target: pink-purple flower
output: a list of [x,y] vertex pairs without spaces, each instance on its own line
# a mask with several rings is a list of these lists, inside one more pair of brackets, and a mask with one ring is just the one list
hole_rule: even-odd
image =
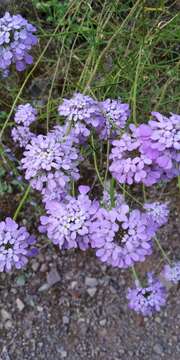
[[140,283],[136,279],[134,288],[129,288],[127,294],[127,298],[129,301],[129,308],[135,311],[135,312],[144,316],[148,316],[152,315],[155,311],[160,311],[163,306],[165,305],[167,296],[166,290],[162,283],[157,279],[155,277],[153,273],[148,273],[147,276],[147,285],[143,288]]
[[20,227],[15,221],[8,217],[5,220],[0,222],[0,272],[9,272],[15,268],[20,269],[24,267],[27,264],[29,256],[33,256],[37,254],[37,249],[33,246],[36,241],[34,237],[29,234],[25,227]]
[[79,186],[79,195],[76,197],[68,196],[62,201],[48,201],[46,204],[47,215],[40,217],[41,222],[40,231],[42,232],[46,232],[48,237],[54,244],[59,246],[60,249],[80,248],[85,251],[90,245],[90,228],[92,219],[95,215],[97,211],[98,207],[98,202],[94,201],[91,201],[88,195],[89,187],[85,186]]
[[36,32],[36,28],[20,15],[11,15],[7,11],[4,16],[0,18],[0,68],[6,77],[9,73],[9,69],[12,64],[15,64],[17,71],[25,71],[26,66],[33,63],[33,57],[29,53],[32,47],[37,44],[37,37],[33,34]]

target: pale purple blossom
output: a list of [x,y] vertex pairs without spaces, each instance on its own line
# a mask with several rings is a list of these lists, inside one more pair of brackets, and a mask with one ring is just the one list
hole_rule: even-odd
[[128,119],[130,115],[129,105],[125,103],[123,103],[119,100],[107,99],[99,103],[101,110],[105,120],[104,122],[104,126],[102,128],[100,132],[100,137],[103,139],[109,139],[113,138],[118,135],[120,135],[122,130],[125,126]]
[[167,296],[166,290],[162,283],[157,279],[155,278],[153,273],[148,273],[147,276],[147,285],[146,287],[142,287],[139,282],[140,281],[135,280],[135,287],[131,289],[130,288],[128,289],[127,298],[129,301],[129,308],[135,311],[135,312],[144,316],[149,316],[153,314],[153,313],[157,311],[159,312],[164,305],[165,305]]
[[15,123],[20,124],[27,127],[31,124],[36,120],[37,112],[37,110],[30,105],[32,104],[27,103],[23,105],[20,105],[17,107],[14,119]]
[[118,180],[121,183],[126,183],[130,185],[135,182],[137,183],[144,182],[147,176],[148,166],[152,164],[152,160],[145,154],[142,154],[139,150],[141,143],[139,140],[126,133],[122,135],[121,140],[116,140],[112,141],[113,147],[111,151],[110,158],[112,162],[109,168],[114,178]]
[[144,206],[145,211],[146,209],[148,219],[151,224],[155,224],[153,225],[158,228],[166,224],[168,220],[169,212],[168,204],[167,203],[163,203],[156,201],[158,202],[150,203],[145,203]]
[[168,264],[164,266],[164,268],[162,274],[165,278],[167,280],[174,283],[174,284],[178,284],[178,283],[180,280],[180,261],[176,262],[175,262],[171,265]]
[[88,195],[89,187],[85,186],[79,186],[79,194],[77,197],[67,196],[63,202],[53,201],[48,201],[46,204],[47,216],[41,216],[40,220],[42,225],[40,226],[39,230],[44,233],[46,232],[48,237],[54,244],[59,246],[60,249],[80,248],[85,251],[89,246],[90,242],[90,227],[92,219],[97,211],[98,207],[98,202],[94,201],[91,201]]
[[33,63],[33,57],[29,53],[32,47],[37,44],[37,37],[32,33],[36,32],[36,28],[20,15],[11,15],[7,11],[4,16],[0,18],[0,68],[7,77],[9,71],[9,67],[13,64],[15,64],[17,71],[21,71],[25,70],[26,66]]
[[132,266],[135,262],[144,261],[146,256],[152,254],[152,243],[151,239],[154,234],[154,228],[152,228],[147,219],[146,215],[138,210],[129,211],[129,206],[123,201],[110,210],[103,208],[99,209],[93,222],[91,228],[91,246],[96,249],[96,255],[102,261],[115,267],[124,268]]
[[7,217],[5,220],[0,222],[0,272],[8,272],[14,269],[14,268],[19,269],[23,268],[27,264],[29,256],[33,256],[37,254],[37,249],[31,246],[36,242],[35,238],[29,234],[25,227],[21,227],[12,219]]
[[17,127],[13,127],[11,133],[12,138],[15,143],[18,143],[19,146],[23,148],[25,148],[28,143],[32,140],[35,135],[35,134],[30,131],[29,127],[25,126],[15,126]]
[[64,175],[75,180],[79,180],[79,171],[77,166],[79,163],[80,158],[77,150],[72,144],[71,136],[69,135],[65,137],[61,135],[60,126],[58,134],[56,129],[55,133],[49,133],[47,136],[43,135],[39,135],[33,138],[31,142],[27,145],[23,154],[24,156],[21,161],[22,167],[25,171],[25,176],[26,180],[30,181],[32,187],[36,189],[41,191],[46,186],[49,179],[48,177],[50,173],[59,173],[59,177],[64,183]]

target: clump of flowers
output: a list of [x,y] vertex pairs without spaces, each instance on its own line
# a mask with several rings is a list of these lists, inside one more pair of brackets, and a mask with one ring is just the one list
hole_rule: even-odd
[[91,227],[91,246],[96,249],[96,255],[102,261],[113,266],[121,268],[126,268],[132,266],[135,262],[144,261],[146,256],[150,255],[152,252],[152,237],[154,234],[154,228],[150,224],[145,214],[136,209],[136,210],[129,211],[128,205],[123,201],[110,210],[101,207],[98,211]]
[[[82,250],[93,249],[98,259],[110,266],[126,269],[131,267],[136,279],[134,288],[128,290],[129,307],[144,316],[151,315],[165,305],[167,293],[164,287],[154,274],[148,273],[146,287],[141,285],[133,265],[144,261],[153,251],[155,241],[168,263],[163,270],[163,274],[166,279],[176,284],[180,279],[180,262],[171,264],[156,236],[156,232],[167,223],[169,214],[169,204],[156,201],[151,203],[147,200],[144,204],[129,193],[129,187],[123,187],[119,184],[141,184],[148,186],[170,179],[180,174],[180,116],[172,113],[169,118],[157,113],[152,113],[153,119],[147,123],[137,126],[133,124],[127,125],[127,121],[130,115],[129,105],[118,100],[108,98],[103,101],[98,101],[89,96],[76,92],[71,99],[64,99],[58,110],[59,115],[64,118],[64,123],[53,128],[45,135],[41,134],[35,135],[30,129],[31,124],[36,120],[37,112],[29,103],[18,106],[14,119],[16,125],[12,131],[12,136],[15,142],[19,142],[19,147],[25,147],[21,161],[21,169],[25,171],[25,178],[33,189],[39,191],[44,209],[44,214],[40,218],[40,224],[39,231],[47,236],[52,243],[58,246],[60,250],[78,248]],[[21,268],[27,261],[32,240],[25,228],[20,228],[11,218],[0,223],[0,271],[10,271],[13,267]],[[80,176],[84,185],[79,186]],[[126,199],[130,195],[131,203]],[[118,188],[123,188],[123,195]],[[134,199],[138,205],[134,206]],[[92,172],[93,182],[90,176]]]
[[166,203],[155,202],[153,203],[146,203],[144,204],[144,208],[147,212],[147,216],[150,223],[156,228],[158,228],[166,224],[168,220],[169,212],[168,204]]
[[20,227],[15,221],[10,218],[6,218],[5,221],[0,221],[0,272],[8,272],[14,269],[14,268],[19,269],[23,268],[28,262],[28,258],[37,254],[37,249],[31,245],[34,245],[36,241],[34,237],[29,234],[25,227]]
[[175,284],[177,284],[180,280],[180,261],[176,262],[174,262],[171,267],[169,264],[165,265],[164,269],[162,273],[166,280],[167,280]]
[[32,139],[35,135],[30,129],[29,127],[32,123],[36,121],[37,115],[37,110],[28,103],[27,104],[18,106],[15,115],[14,120],[17,125],[12,128],[11,135],[14,142],[19,144],[20,147],[24,148]]
[[26,104],[18,106],[15,115],[14,120],[16,124],[20,124],[24,126],[25,127],[29,127],[32,123],[36,121],[37,115],[37,111],[31,104],[27,103]]
[[60,186],[64,187],[66,180],[71,178],[75,180],[79,179],[79,171],[77,166],[79,162],[79,155],[77,149],[73,145],[73,138],[71,138],[71,135],[68,135],[67,140],[64,136],[64,128],[59,127],[59,134],[57,134],[57,130],[53,133],[49,133],[47,136],[43,135],[39,135],[33,138],[30,143],[26,146],[21,163],[22,163],[22,167],[25,171],[25,176],[26,180],[30,181],[32,187],[37,190],[42,191],[46,186],[49,180],[49,176],[55,180],[59,176],[58,182]]
[[92,220],[96,213],[98,208],[98,203],[95,201],[91,201],[87,193],[89,192],[89,187],[85,186],[79,186],[79,194],[76,198],[71,196],[67,196],[63,202],[51,201],[46,202],[47,216],[42,216],[40,220],[42,225],[40,228],[40,232],[47,232],[48,237],[54,244],[59,246],[60,249],[66,249],[75,248],[79,247],[80,249],[85,250],[90,247],[90,229]]
[[125,127],[130,114],[129,104],[125,103],[121,103],[121,101],[119,100],[107,99],[104,101],[100,102],[100,106],[105,119],[104,124],[100,132],[100,135],[102,139],[111,139],[121,134],[122,131]]
[[127,298],[129,301],[129,307],[139,314],[143,314],[141,315],[146,316],[152,315],[154,312],[162,310],[161,309],[161,307],[165,305],[167,296],[165,288],[159,280],[154,277],[154,274],[150,273],[148,273],[147,278],[147,285],[146,287],[142,287],[137,279],[135,282],[135,287],[131,289],[130,288],[128,289]]
[[32,139],[35,135],[30,131],[29,127],[21,126],[17,126],[12,129],[11,134],[12,138],[15,143],[18,143],[19,147],[23,148],[27,147],[26,146]]
[[7,76],[9,73],[9,69],[12,64],[15,64],[17,71],[25,71],[26,66],[33,63],[33,57],[29,53],[32,47],[37,44],[37,37],[33,34],[36,32],[36,28],[20,15],[10,15],[7,11],[4,16],[0,20],[0,68],[2,71],[4,76]]

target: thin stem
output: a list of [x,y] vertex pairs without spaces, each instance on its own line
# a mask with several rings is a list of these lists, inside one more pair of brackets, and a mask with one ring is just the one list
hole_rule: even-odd
[[[52,94],[53,89],[57,74],[60,63],[61,57],[61,51],[59,55],[59,57],[56,64],[55,70],[53,76],[52,83],[51,81],[51,86],[49,92],[47,104],[47,127],[46,125],[47,129],[47,134],[49,130],[49,123],[50,107],[50,102]],[[62,48],[61,49],[62,51]]]
[[138,281],[140,284],[140,281],[137,273],[134,266],[131,267],[131,268],[133,275],[134,279]]
[[142,203],[139,201],[124,188],[126,187],[122,186],[119,182],[118,185],[122,190],[124,195],[125,194],[126,194],[130,197],[137,203],[142,207],[144,206],[143,203]]
[[171,263],[171,261],[166,253],[162,247],[158,239],[156,238],[158,237],[154,237],[155,241],[163,256],[167,261],[170,265]]
[[14,214],[13,219],[16,220],[17,216],[18,216],[20,211],[24,204],[29,194],[31,187],[30,185],[29,185],[26,190],[16,210]]
[[147,198],[146,197],[146,191],[145,186],[146,185],[142,184],[143,198],[144,202],[146,202]]
[[104,187],[105,187],[107,179],[109,168],[109,159],[110,147],[110,143],[108,139],[107,141],[107,145],[106,160],[106,169],[104,181]]
[[97,164],[96,152],[95,151],[94,138],[92,134],[91,137],[91,143],[93,151],[93,153],[94,165],[97,176],[103,188],[104,188],[104,184],[99,172]]

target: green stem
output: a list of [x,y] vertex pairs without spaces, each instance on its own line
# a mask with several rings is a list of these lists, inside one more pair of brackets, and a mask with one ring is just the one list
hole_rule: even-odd
[[156,243],[163,256],[165,260],[167,260],[168,263],[171,264],[171,261],[166,253],[162,247],[158,239],[156,238],[158,237],[154,237]]
[[97,164],[96,152],[95,151],[94,138],[92,134],[91,137],[91,143],[93,151],[93,153],[94,165],[97,176],[103,188],[104,188],[104,184],[99,172]]
[[137,273],[134,266],[131,267],[131,268],[133,275],[134,279],[138,281],[140,284],[140,281]]
[[105,188],[106,184],[109,168],[109,159],[110,147],[110,143],[108,139],[107,142],[107,146],[106,161],[106,169],[104,181],[104,186]]
[[29,194],[31,187],[30,185],[29,185],[26,190],[16,210],[14,214],[13,219],[16,220],[18,215],[26,200]]

